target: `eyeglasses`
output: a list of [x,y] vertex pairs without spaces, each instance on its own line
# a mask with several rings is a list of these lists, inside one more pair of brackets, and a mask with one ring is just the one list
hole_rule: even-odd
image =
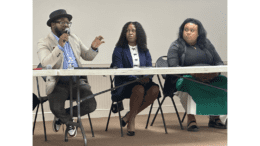
[[127,28],[127,32],[130,33],[132,31],[134,33],[137,31],[135,29],[131,30],[128,30]]
[[73,22],[67,22],[61,21],[57,21],[54,23],[59,23],[61,25],[65,25],[65,24],[70,27],[71,27],[72,23]]

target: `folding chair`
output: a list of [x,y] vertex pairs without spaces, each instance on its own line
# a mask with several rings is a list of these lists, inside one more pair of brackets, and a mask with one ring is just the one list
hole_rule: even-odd
[[[40,96],[40,92],[39,88],[38,77],[36,77],[37,87],[39,99],[41,104],[42,110],[43,123],[44,129],[45,141],[47,141],[46,129],[45,124],[44,111],[43,106],[42,104],[48,100],[47,96],[43,97]],[[37,108],[34,122],[33,131],[33,136],[34,134],[35,127],[38,111],[39,105],[38,103]],[[90,114],[88,114],[88,117],[91,129],[92,135],[92,137],[94,137],[94,133],[91,121]],[[42,66],[40,62],[39,65],[38,64],[37,68],[42,68]],[[42,78],[46,83],[46,76],[42,76]],[[70,105],[72,106],[72,102]]]
[[[121,123],[122,122],[120,110],[121,112],[124,108],[123,107],[123,102],[121,101],[112,101],[112,102],[109,114],[107,123],[106,128],[105,132],[106,130],[107,132],[109,123],[112,110],[113,110],[114,113],[117,113],[117,111],[119,115],[119,119],[121,131],[121,137],[123,137],[123,131]],[[110,78],[111,88],[115,87],[113,86],[114,78],[113,80],[111,75],[110,74]],[[115,106],[114,102],[115,104],[116,102],[116,109],[114,108]]]
[[[161,105],[162,105],[166,97],[169,96],[171,99],[175,109],[176,115],[177,113],[177,118],[178,118],[181,129],[183,130],[182,122],[180,120],[179,114],[173,98],[174,94],[171,95],[167,93],[165,93],[164,87],[162,85],[159,75],[157,75],[158,80],[161,88],[163,92],[163,99],[161,103]],[[156,67],[168,67],[167,58],[167,56],[161,56],[156,62]],[[159,106],[158,108],[151,124],[151,126],[152,126],[159,111]],[[147,127],[149,122],[150,112],[151,114],[153,103],[150,109],[149,115],[147,120],[146,129]],[[162,74],[163,79],[166,79],[166,75]],[[161,110],[161,114],[163,114],[162,112]]]
[[[45,141],[47,141],[46,129],[45,122],[44,114],[43,103],[47,101],[48,99],[46,96],[42,97],[41,98],[40,92],[38,80],[38,77],[36,77],[37,88],[38,94],[38,99],[40,102],[42,111],[42,115],[43,123],[44,131]],[[34,121],[33,130],[33,136],[34,134],[35,126],[38,112],[39,106],[39,104],[37,104],[37,108],[35,117]],[[40,63],[37,67],[37,68],[41,68],[42,67]],[[42,77],[44,81],[46,81],[46,77]],[[32,99],[35,100],[37,99]],[[33,102],[35,102],[34,100]],[[34,94],[33,95],[34,97]]]
[[[112,102],[109,114],[107,123],[106,128],[105,132],[106,130],[107,132],[108,127],[111,114],[112,109],[114,113],[118,112],[119,116],[119,119],[121,131],[121,137],[123,137],[123,131],[121,123],[121,115],[120,111],[124,110],[123,106],[123,102],[121,101],[112,101]],[[110,78],[111,88],[114,88],[113,84],[114,82],[114,78],[113,80],[111,75]],[[167,131],[165,122],[163,114],[162,113],[162,117],[165,129],[165,132],[167,135]],[[159,106],[158,110],[159,108],[162,111],[160,102],[158,98],[157,98]],[[116,103],[116,109],[113,110],[113,107],[115,107],[115,104],[113,103]],[[112,63],[110,67],[111,68],[113,68]],[[150,117],[150,114],[149,115]]]

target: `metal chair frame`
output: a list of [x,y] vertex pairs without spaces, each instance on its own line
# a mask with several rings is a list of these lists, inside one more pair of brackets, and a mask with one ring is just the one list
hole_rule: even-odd
[[[36,77],[37,89],[38,93],[38,97],[40,100],[41,107],[42,111],[42,115],[44,131],[45,141],[47,141],[47,137],[46,130],[45,121],[44,112],[43,103],[48,100],[47,96],[43,97],[40,96],[40,92],[39,85],[38,77]],[[33,130],[33,134],[34,136],[34,132],[37,118],[39,105],[38,103],[36,113],[34,121]],[[92,137],[94,137],[94,133],[92,124],[89,112],[88,114],[88,117],[91,129],[92,135]],[[73,105],[73,101],[72,98],[69,99],[71,99],[70,102],[70,108],[71,106],[70,114],[72,115],[73,110],[72,109]],[[70,96],[71,98],[72,96],[72,80],[70,77]],[[66,142],[68,141],[67,136],[67,132],[68,132],[66,128],[65,136],[65,140]],[[37,67],[38,68],[42,68],[41,62]],[[46,82],[46,77],[42,77],[45,82]],[[79,120],[76,122],[79,123]]]
[[[112,101],[112,102],[109,114],[106,127],[105,131],[109,130],[108,129],[108,127],[109,123],[112,110],[113,103],[116,102],[117,106],[117,111],[119,115],[119,119],[121,131],[121,137],[123,137],[123,133],[122,124],[121,125],[122,122],[121,115],[118,104],[119,102],[123,102],[121,101]],[[114,78],[113,80],[111,75],[110,74],[110,78],[111,88],[115,87],[113,86]]]
[[[121,114],[118,107],[118,103],[123,101],[112,101],[112,102],[109,114],[107,123],[106,128],[105,132],[106,131],[108,130],[108,127],[110,119],[112,108],[113,103],[116,102],[118,111],[117,111],[119,115],[119,119],[121,131],[121,137],[123,137],[123,131],[121,123],[122,118],[121,120]],[[161,106],[161,104],[158,98],[157,99],[159,105],[158,109],[161,110],[163,122],[164,123],[165,131],[166,135],[168,133],[167,130],[166,125],[163,114]],[[114,78],[113,80],[111,75],[110,78],[111,88],[114,88],[113,84],[114,82]],[[149,118],[150,116],[151,108],[148,116],[148,120]],[[151,109],[153,105],[153,104],[152,102]],[[150,121],[147,121],[147,122],[148,123]],[[113,65],[109,66],[112,67],[112,66]],[[146,128],[147,130],[147,125]]]
[[46,129],[45,122],[44,112],[43,103],[44,102],[48,100],[46,96],[45,97],[41,97],[39,88],[38,77],[36,77],[37,87],[38,95],[39,101],[40,99],[40,104],[37,105],[36,115],[35,116],[33,128],[33,134],[34,136],[34,132],[37,118],[39,106],[41,103],[42,117],[43,121],[44,133],[45,141],[47,141]]
[[[175,109],[175,111],[177,115],[178,120],[181,128],[183,131],[183,128],[182,123],[185,117],[186,113],[185,114],[181,122],[180,119],[178,111],[176,105],[174,101],[173,96],[172,97],[168,96],[171,98],[173,105]],[[160,63],[159,65],[159,61],[163,58],[168,56],[161,56],[156,62],[156,67],[162,67]],[[159,106],[158,108],[152,122],[150,126],[153,126],[153,124],[156,118],[159,111]],[[164,87],[162,85],[159,75],[157,75],[158,80],[161,88],[162,90],[163,91],[164,91]],[[153,104],[152,104],[149,114],[147,121],[146,128],[148,127],[149,119]],[[167,94],[166,96],[163,92],[163,99],[161,103],[161,105],[162,105],[167,96]],[[167,61],[163,62],[164,64],[165,65],[167,64],[168,67]],[[162,75],[163,79],[167,78],[165,76],[165,75]],[[162,114],[163,114],[162,110],[161,113]],[[165,67],[167,66],[165,66],[163,66]]]

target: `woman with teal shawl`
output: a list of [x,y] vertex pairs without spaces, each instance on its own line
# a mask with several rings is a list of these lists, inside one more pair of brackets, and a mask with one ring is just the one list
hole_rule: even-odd
[[[227,115],[227,89],[227,78],[219,73],[212,73],[210,74],[195,74],[183,75],[184,78],[179,78],[174,86],[176,85],[177,93],[185,110],[190,109],[191,104],[195,105],[195,113],[187,113],[188,120],[187,121],[187,131],[199,131],[194,114],[199,115],[211,115],[208,125],[209,127],[220,128],[225,128],[225,125],[222,124],[219,115]],[[186,66],[201,66],[224,65],[223,62],[210,41],[206,38],[206,31],[200,21],[192,18],[187,18],[182,24],[179,29],[178,39],[172,43],[169,49],[167,56],[167,60],[169,67]],[[211,85],[224,89],[224,90],[219,89],[192,81],[187,79],[199,80]],[[189,97],[193,98],[190,101]]]

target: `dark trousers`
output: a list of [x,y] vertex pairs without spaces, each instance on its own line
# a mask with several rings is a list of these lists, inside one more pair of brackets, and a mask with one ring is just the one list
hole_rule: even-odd
[[[67,84],[62,84],[58,83],[52,93],[48,95],[48,97],[50,108],[52,112],[56,117],[60,119],[62,123],[66,124],[68,121],[72,121],[73,120],[71,116],[70,115],[70,108],[65,109],[64,106],[65,106],[65,102],[66,100],[70,100],[70,86]],[[82,116],[92,112],[96,109],[97,104],[95,98],[90,98],[92,99],[88,99],[80,103],[80,116]],[[79,88],[80,92],[80,97],[81,99],[88,96],[93,94],[90,89],[88,89],[86,84],[80,84]],[[78,99],[77,98],[77,88],[74,83],[72,91],[73,99],[74,100]],[[77,106],[74,106],[73,109],[73,117],[77,117]]]

